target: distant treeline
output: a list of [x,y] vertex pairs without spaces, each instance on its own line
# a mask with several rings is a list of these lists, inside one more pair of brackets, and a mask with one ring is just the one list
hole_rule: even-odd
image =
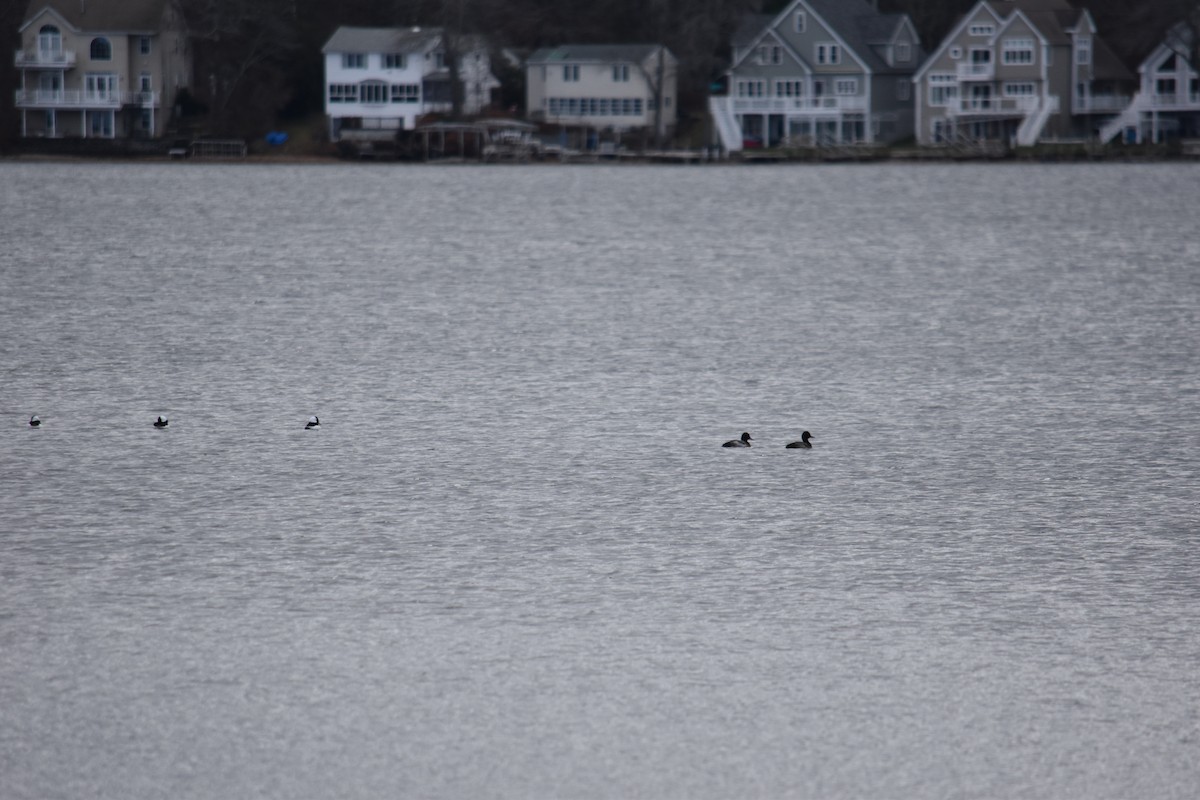
[[[788,0],[337,0],[179,0],[193,36],[195,58],[194,109],[202,109],[209,132],[245,135],[260,135],[284,117],[297,118],[321,111],[323,96],[321,47],[339,25],[378,26],[437,25],[463,34],[484,33],[495,47],[527,52],[537,47],[562,43],[610,43],[663,42],[680,58],[679,107],[684,117],[701,115],[710,85],[728,66],[730,36],[745,14],[777,12],[788,5]],[[1167,27],[1185,18],[1200,19],[1200,0],[1088,0],[1074,5],[1090,9],[1103,37],[1131,67],[1159,41]],[[927,50],[937,44],[957,18],[978,0],[874,0],[881,11],[909,13]],[[503,84],[501,107],[521,109],[524,102],[524,72],[494,57],[494,69]],[[11,55],[0,60],[0,84],[4,89],[0,128],[9,139],[17,130],[11,100],[17,77]],[[27,8],[27,0],[0,0],[0,28],[9,32],[9,55],[20,45],[16,31]]]

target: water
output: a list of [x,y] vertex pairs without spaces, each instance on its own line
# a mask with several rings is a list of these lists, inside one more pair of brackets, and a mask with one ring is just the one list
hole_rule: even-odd
[[[1193,165],[955,165],[758,168],[104,165],[0,163],[0,370],[0,794],[7,798],[604,798],[851,797],[1192,798],[1200,789],[1200,594],[1198,436],[1200,432],[1200,240],[1195,231],[1200,169]],[[749,451],[718,446],[746,429],[755,439]],[[815,434],[813,451],[784,450],[806,428]]]

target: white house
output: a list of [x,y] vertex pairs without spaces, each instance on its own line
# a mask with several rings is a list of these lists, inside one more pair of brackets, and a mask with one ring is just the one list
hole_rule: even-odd
[[537,50],[526,61],[527,91],[527,114],[531,119],[602,130],[624,131],[644,127],[665,136],[674,129],[676,113],[677,60],[665,46],[653,44],[625,45],[565,45]]
[[175,3],[164,0],[33,0],[19,30],[20,49],[16,51],[14,64],[19,74],[19,88],[15,94],[15,108],[20,112],[22,137],[153,138],[164,136],[177,91],[190,85],[192,62],[183,20]]
[[1167,33],[1165,40],[1139,65],[1139,88],[1132,100],[1119,116],[1101,130],[1101,140],[1106,141],[1123,132],[1127,140],[1159,142],[1168,137],[1200,137],[1200,65],[1191,65],[1187,59],[1192,33],[1185,25],[1180,24]]
[[[447,61],[447,38],[442,28],[363,28],[342,26],[336,31],[322,49],[325,62],[325,111],[329,119],[331,140],[337,141],[345,129],[393,131],[415,127],[417,119],[425,114],[452,111],[451,74]],[[458,55],[458,75],[463,87],[462,113],[476,114],[489,104],[492,90],[499,87],[499,82],[491,73],[489,56],[482,40],[477,37],[455,37],[453,43]]]

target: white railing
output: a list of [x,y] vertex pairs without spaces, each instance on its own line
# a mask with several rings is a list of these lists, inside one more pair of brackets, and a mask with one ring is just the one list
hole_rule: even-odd
[[14,62],[17,67],[48,67],[71,68],[76,64],[76,55],[73,51],[51,50],[16,50]]
[[773,112],[784,113],[788,112],[821,111],[831,112],[854,111],[864,111],[866,107],[866,98],[862,96],[821,95],[808,97],[732,98],[732,106],[735,113]]
[[1132,98],[1128,96],[1114,95],[1090,95],[1081,97],[1077,95],[1074,99],[1074,113],[1119,113],[1129,106]]
[[992,80],[995,75],[995,66],[993,62],[985,63],[960,63],[957,67],[957,77],[959,81],[986,80]]
[[18,107],[65,108],[117,108],[124,105],[134,105],[144,107],[156,107],[160,105],[160,92],[132,92],[124,91],[98,92],[82,90],[40,90],[17,90],[15,94],[15,102]]
[[958,99],[957,103],[948,106],[949,112],[953,115],[969,116],[974,115],[1022,115],[1030,113],[1038,107],[1038,98],[1034,96],[1024,96],[1020,97],[971,97]]
[[1153,94],[1145,97],[1145,108],[1149,110],[1190,110],[1200,108],[1200,93],[1177,92],[1170,94]]

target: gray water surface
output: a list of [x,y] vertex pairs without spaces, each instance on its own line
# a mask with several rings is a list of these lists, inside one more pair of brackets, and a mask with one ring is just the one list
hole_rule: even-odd
[[[852,165],[762,168],[109,165],[0,163],[0,796],[7,798],[1194,798],[1200,791],[1200,478],[1196,453],[1200,435],[1200,167],[1193,165]],[[805,429],[815,434],[813,451],[783,449]],[[719,447],[746,429],[755,439],[750,450]]]

